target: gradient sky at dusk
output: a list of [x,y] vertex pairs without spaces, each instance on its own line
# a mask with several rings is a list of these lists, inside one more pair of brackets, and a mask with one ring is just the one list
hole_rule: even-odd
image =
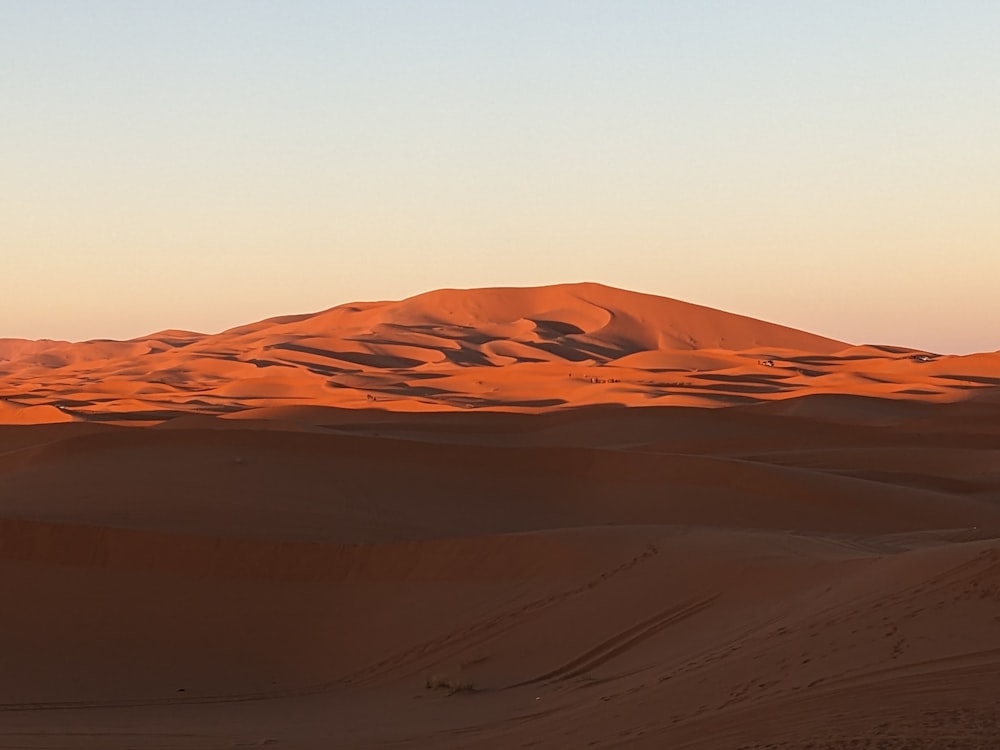
[[0,337],[126,338],[168,327],[213,331],[277,314],[312,311],[355,300],[394,299],[441,287],[528,285],[590,280],[719,307],[854,342],[892,343],[949,352],[1000,349],[1000,1],[679,2],[502,0],[322,1],[172,0],[168,2],[0,0]]

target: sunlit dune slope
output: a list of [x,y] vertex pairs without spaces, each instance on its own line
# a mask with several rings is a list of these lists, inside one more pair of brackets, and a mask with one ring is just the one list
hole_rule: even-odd
[[855,346],[775,324],[675,300],[585,283],[538,287],[432,291],[403,301],[346,304],[318,313],[273,318],[212,335],[170,329],[129,341],[64,342],[0,339],[0,395],[11,407],[0,413],[0,422],[45,422],[57,416],[50,410],[23,410],[19,407],[55,406],[68,418],[155,422],[185,413],[224,414],[293,404],[406,411],[439,411],[481,409],[527,411],[600,404],[722,406],[781,400],[809,394],[857,395],[899,400],[954,401],[1000,384],[1000,353],[953,357],[889,346]]

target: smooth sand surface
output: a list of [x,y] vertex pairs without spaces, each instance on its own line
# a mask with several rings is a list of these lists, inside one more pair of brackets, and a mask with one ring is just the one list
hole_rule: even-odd
[[1000,748],[1000,403],[996,354],[946,358],[887,347],[858,347],[682,303],[587,284],[534,290],[432,293],[400,303],[369,303],[255,324],[214,336],[172,330],[132,342],[0,342],[0,730],[0,748],[430,748],[952,749]]

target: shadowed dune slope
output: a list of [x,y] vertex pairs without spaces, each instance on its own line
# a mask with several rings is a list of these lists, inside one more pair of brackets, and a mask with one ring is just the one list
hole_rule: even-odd
[[92,422],[0,427],[0,634],[5,644],[0,681],[0,740],[8,746],[129,748],[280,747],[496,747],[865,748],[989,748],[1000,727],[996,671],[1000,666],[1000,407],[988,399],[925,405],[819,401],[793,415],[757,405],[727,409],[590,407],[531,414],[488,412],[418,413],[297,406],[252,410],[235,419],[188,415],[155,427],[124,427]]
[[872,533],[1000,523],[1000,512],[990,503],[912,486],[898,486],[833,472],[811,473],[797,467],[731,457],[569,447],[486,446],[280,431],[234,430],[132,430],[122,429],[33,448],[7,457],[0,497],[0,514],[6,517],[222,534],[327,539],[344,542],[372,542],[503,533],[609,524],[701,525]]

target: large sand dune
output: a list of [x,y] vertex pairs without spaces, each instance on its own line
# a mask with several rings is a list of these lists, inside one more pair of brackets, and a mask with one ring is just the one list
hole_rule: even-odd
[[691,305],[589,284],[541,289],[430,293],[401,303],[367,303],[249,325],[213,336],[171,330],[131,342],[0,342],[0,676],[0,747],[35,748],[684,748],[697,749],[1000,748],[1000,409],[998,356],[948,357],[887,347],[859,347]]
[[[130,341],[65,342],[0,340],[0,423],[97,418],[154,422],[180,413],[227,414],[294,404],[415,411],[460,409],[531,410],[600,404],[717,406],[787,399],[809,394],[857,395],[924,401],[955,401],[1000,383],[1000,353],[945,357],[896,347],[855,346],[765,322],[682,302],[588,283],[537,288],[435,291],[403,301],[342,305],[320,313],[271,319],[212,335],[169,330]],[[62,412],[24,408],[50,406]]]

